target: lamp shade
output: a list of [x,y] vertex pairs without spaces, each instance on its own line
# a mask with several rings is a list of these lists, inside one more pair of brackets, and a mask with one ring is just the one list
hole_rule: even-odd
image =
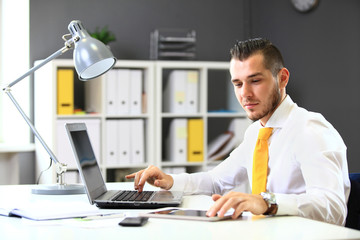
[[111,52],[109,48],[100,41],[96,39],[91,37],[90,35],[85,29],[80,21],[74,20],[69,24],[68,28],[74,40],[77,36],[79,40],[75,40],[75,48],[73,54],[74,64],[80,80],[89,80],[97,77],[103,74],[109,70],[115,65],[116,59]]

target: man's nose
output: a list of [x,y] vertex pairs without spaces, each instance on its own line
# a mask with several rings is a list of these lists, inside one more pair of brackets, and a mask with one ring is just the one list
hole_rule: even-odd
[[246,83],[243,83],[243,86],[242,86],[240,94],[241,94],[241,97],[246,98],[251,96],[252,94],[252,90],[250,85]]

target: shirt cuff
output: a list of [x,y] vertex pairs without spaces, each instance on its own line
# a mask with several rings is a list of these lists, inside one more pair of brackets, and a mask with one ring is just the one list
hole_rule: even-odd
[[170,190],[175,191],[184,191],[184,187],[186,183],[187,178],[187,174],[186,173],[183,173],[179,174],[169,174],[173,179],[173,184]]
[[278,210],[276,214],[277,215],[293,215],[297,216],[298,214],[298,209],[296,197],[295,195],[285,194],[275,194],[277,205],[278,203]]

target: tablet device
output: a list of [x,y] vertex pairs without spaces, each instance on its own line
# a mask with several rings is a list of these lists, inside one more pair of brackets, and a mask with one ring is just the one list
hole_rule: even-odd
[[206,216],[206,210],[191,209],[181,208],[173,208],[169,207],[167,208],[163,208],[152,211],[146,213],[142,213],[139,215],[144,217],[161,218],[173,219],[188,220],[209,221],[218,221],[231,218],[232,213],[228,213],[223,217],[214,216],[216,217],[210,217]]

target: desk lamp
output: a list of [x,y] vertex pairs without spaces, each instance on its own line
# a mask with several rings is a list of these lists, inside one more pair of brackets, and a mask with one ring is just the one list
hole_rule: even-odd
[[64,176],[67,169],[67,165],[59,161],[40,135],[31,121],[22,109],[11,93],[11,87],[19,82],[39,69],[47,63],[71,49],[74,49],[73,56],[75,68],[80,80],[86,81],[97,77],[103,74],[109,70],[114,66],[116,59],[108,48],[100,41],[91,37],[85,29],[80,21],[74,20],[67,26],[71,34],[66,34],[62,37],[65,42],[65,46],[54,53],[40,63],[29,70],[20,77],[3,88],[3,92],[7,94],[30,128],[33,133],[38,139],[49,155],[51,160],[55,163],[55,167],[57,175],[57,184],[48,186],[44,185],[32,190],[32,193],[37,194],[49,194],[53,195],[68,194],[75,194],[84,193],[84,187],[81,185],[66,185]]

